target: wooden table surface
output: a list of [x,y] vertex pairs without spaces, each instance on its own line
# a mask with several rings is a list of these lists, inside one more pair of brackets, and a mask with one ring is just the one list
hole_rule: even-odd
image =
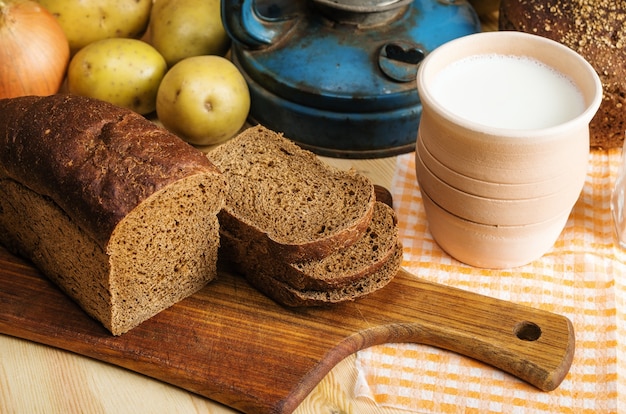
[[[236,413],[237,411],[183,390],[124,369],[51,347],[0,334],[0,413],[65,413],[114,413],[118,414],[161,413],[202,413],[217,414]],[[351,355],[336,366],[319,384],[296,410],[296,414],[344,413],[365,414],[377,414],[400,413],[396,410],[381,408],[367,399],[355,399],[352,392],[356,381],[355,355]],[[344,169],[354,168],[371,178],[374,183],[389,188],[395,171],[395,157],[368,160],[351,160],[331,158],[322,158],[328,163]],[[481,16],[484,30],[494,30],[497,24],[497,12]],[[484,0],[474,0],[478,3]]]

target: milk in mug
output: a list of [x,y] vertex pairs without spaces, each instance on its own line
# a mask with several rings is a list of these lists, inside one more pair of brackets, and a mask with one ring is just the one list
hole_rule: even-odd
[[583,95],[569,78],[537,60],[528,57],[494,54],[472,56],[453,63],[437,74],[431,86],[432,97],[445,108],[458,116],[487,126],[510,129],[539,129],[558,125],[579,116],[586,109]]

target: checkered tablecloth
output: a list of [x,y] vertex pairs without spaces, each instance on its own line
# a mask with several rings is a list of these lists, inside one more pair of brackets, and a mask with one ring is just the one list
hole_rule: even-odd
[[453,259],[439,248],[430,235],[415,175],[413,153],[399,156],[392,188],[404,249],[404,267],[421,278],[475,292],[547,310],[569,317],[575,327],[576,349],[573,364],[563,383],[553,392],[543,392],[509,375],[474,360],[428,346],[413,344],[391,344],[373,347],[359,352],[357,358],[358,379],[355,391],[357,397],[371,398],[380,405],[421,413],[486,413],[493,412],[520,413],[605,413],[626,412],[626,252],[617,247],[610,207],[610,196],[621,158],[621,150],[592,151],[586,184],[563,232],[553,248],[537,261],[521,267],[503,270],[485,270],[465,265]]

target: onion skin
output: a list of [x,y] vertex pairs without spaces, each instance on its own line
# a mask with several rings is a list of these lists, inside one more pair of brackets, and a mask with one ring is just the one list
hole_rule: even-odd
[[33,0],[0,0],[0,99],[29,95],[47,96],[57,93],[63,83],[70,56],[69,43],[60,25],[52,14]]

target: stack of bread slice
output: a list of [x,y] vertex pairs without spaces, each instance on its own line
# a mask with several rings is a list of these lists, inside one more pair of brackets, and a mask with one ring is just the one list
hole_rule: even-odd
[[209,152],[208,157],[224,174],[229,185],[226,203],[218,215],[220,226],[220,259],[231,263],[256,288],[279,303],[288,306],[312,306],[353,300],[382,288],[395,276],[401,264],[402,246],[398,238],[396,217],[392,208],[376,200],[374,187],[370,180],[357,172],[340,170],[323,163],[312,153],[299,147],[282,135],[261,126],[255,126],[244,131],[236,137]]

